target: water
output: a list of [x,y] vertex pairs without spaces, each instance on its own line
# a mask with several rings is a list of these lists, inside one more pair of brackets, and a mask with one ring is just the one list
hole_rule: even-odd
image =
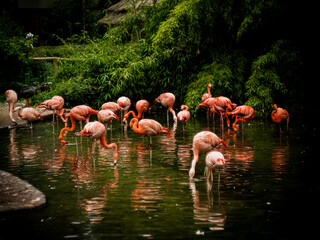
[[[77,148],[73,131],[67,135],[68,145],[59,144],[58,136],[61,125],[54,132],[50,121],[34,124],[33,131],[25,129],[0,129],[0,169],[7,171],[27,181],[43,192],[47,199],[47,204],[39,209],[6,213],[0,213],[0,239],[16,239],[20,237],[36,239],[273,239],[290,239],[301,235],[305,237],[314,232],[319,215],[315,194],[319,188],[314,177],[317,165],[312,153],[313,134],[304,126],[292,126],[289,132],[285,132],[280,136],[278,126],[269,121],[262,122],[256,119],[236,135],[233,130],[222,129],[216,124],[215,133],[229,145],[228,149],[221,147],[216,148],[225,155],[226,167],[221,173],[221,182],[218,183],[216,174],[212,186],[203,178],[205,154],[201,154],[196,169],[195,180],[189,181],[188,172],[192,158],[192,138],[200,130],[214,130],[206,121],[192,119],[187,125],[183,134],[180,122],[175,128],[171,121],[169,127],[174,137],[169,139],[166,133],[152,138],[153,150],[149,151],[149,139],[136,134],[129,128],[125,133],[118,122],[113,124],[112,133],[108,130],[108,142],[116,142],[120,148],[118,166],[113,166],[112,151],[97,146],[93,157],[91,141],[84,138]],[[166,118],[160,117],[158,121],[166,126]]]

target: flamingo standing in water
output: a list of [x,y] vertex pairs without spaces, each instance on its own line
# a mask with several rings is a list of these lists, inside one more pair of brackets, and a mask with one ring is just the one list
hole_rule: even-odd
[[12,123],[17,124],[16,120],[13,117],[14,106],[18,99],[17,94],[14,90],[8,90],[5,92],[6,100],[9,104],[9,115],[12,122]]
[[113,156],[114,160],[114,165],[118,164],[117,163],[118,155],[118,148],[116,143],[112,143],[108,144],[107,143],[105,135],[106,130],[105,126],[101,123],[97,121],[93,121],[95,122],[90,122],[85,125],[84,129],[80,132],[80,134],[81,138],[84,134],[85,135],[91,139],[92,139],[92,151],[94,155],[94,151],[95,145],[97,139],[100,139],[100,144],[107,149],[114,148],[114,152]]
[[222,144],[226,147],[227,147],[226,143],[215,134],[213,132],[207,131],[201,131],[194,136],[193,141],[193,158],[189,172],[189,176],[191,180],[194,177],[195,173],[195,168],[199,158],[199,154],[202,152],[208,152],[219,145]]
[[133,130],[136,133],[145,136],[149,136],[150,138],[150,142],[149,140],[150,146],[150,151],[152,148],[152,136],[154,136],[159,134],[162,132],[164,132],[168,134],[169,136],[169,132],[168,129],[164,127],[158,122],[154,120],[150,119],[143,119],[139,121],[137,118],[132,118],[130,122],[130,126]]
[[[114,113],[116,114],[117,112],[121,110],[121,107],[117,104],[119,103],[113,102],[107,102],[105,103],[101,106],[102,111],[103,110],[110,110]],[[112,118],[110,121],[110,127],[112,131]]]
[[[98,118],[99,122],[107,124],[107,123],[112,121],[112,119],[117,119],[115,120],[119,121],[119,119],[117,115],[113,112],[110,110],[100,110],[98,116]],[[107,125],[106,128],[107,130]]]
[[205,171],[207,174],[208,181],[211,177],[211,181],[213,181],[213,170],[216,169],[218,170],[218,182],[220,182],[220,171],[225,165],[225,160],[223,154],[219,152],[215,151],[210,151],[206,156],[206,169]]
[[124,115],[124,117],[123,121],[125,122],[128,117],[129,117],[131,113],[133,117],[139,119],[143,116],[143,115],[147,110],[150,114],[149,102],[146,100],[139,100],[138,102],[137,100],[136,107],[137,110],[138,114],[137,116],[134,111],[130,110],[132,111],[126,112],[128,113]]
[[[121,96],[123,97],[120,97],[117,101],[118,105],[120,106],[122,111],[124,111],[124,114],[127,114],[127,112],[131,105],[131,102],[129,98],[127,97]],[[127,122],[125,120],[125,122],[127,126]],[[121,113],[121,117],[122,119],[122,115]]]
[[190,112],[187,110],[189,109],[188,106],[184,105],[181,105],[181,110],[182,111],[178,112],[177,116],[178,120],[182,123],[183,127],[183,133],[184,131],[184,127],[186,123],[190,118]]
[[281,135],[281,122],[285,120],[287,121],[287,130],[289,129],[288,124],[289,126],[289,114],[286,110],[282,108],[278,108],[276,103],[275,105],[274,103],[274,108],[275,110],[271,113],[271,117],[274,122],[279,124],[280,132]]
[[66,119],[64,119],[63,114],[64,110],[63,109],[64,103],[64,99],[60,96],[55,96],[50,99],[43,102],[36,107],[43,108],[45,108],[51,110],[53,110],[53,118],[52,122],[53,126],[55,122],[55,114],[60,117],[63,122],[66,122]]
[[155,100],[155,103],[161,103],[164,107],[168,107],[167,114],[167,122],[169,122],[169,110],[172,113],[174,121],[177,122],[177,119],[175,111],[174,112],[173,106],[175,102],[175,96],[171,93],[167,93],[169,92],[161,94],[159,97],[158,96]]
[[[235,121],[232,125],[233,129],[237,132],[239,128],[239,125],[237,124],[239,121],[246,122],[246,123],[251,121],[254,117],[254,109],[250,106],[244,105],[236,107],[233,111],[226,113],[229,115],[237,116]],[[242,125],[242,130],[243,128],[243,123]]]
[[[80,127],[82,131],[82,121],[85,120],[87,124],[89,121],[90,115],[94,114],[98,114],[98,112],[89,107],[85,105],[80,105],[71,109],[70,113],[66,114],[67,119],[69,116],[72,124],[71,128],[67,128],[67,126],[64,127],[66,128],[61,129],[59,137],[59,139],[61,142],[66,144],[66,141],[64,141],[63,136],[63,132],[66,131],[73,131],[75,128],[75,120],[80,121]],[[64,125],[67,125],[67,121],[66,124]]]
[[42,120],[44,120],[43,119],[39,112],[35,109],[31,107],[27,107],[22,109],[21,107],[17,107],[14,111],[18,111],[18,116],[22,119],[27,121],[31,126],[28,128],[33,129],[33,125],[32,122],[39,119]]

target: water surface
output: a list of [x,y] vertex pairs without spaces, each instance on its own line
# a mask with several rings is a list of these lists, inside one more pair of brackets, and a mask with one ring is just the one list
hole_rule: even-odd
[[[220,129],[218,122],[214,128],[204,120],[191,119],[183,132],[180,122],[176,126],[170,121],[169,128],[173,137],[169,139],[166,133],[152,138],[153,148],[149,150],[149,138],[137,135],[128,127],[127,131],[116,121],[107,133],[108,142],[116,142],[119,147],[118,166],[112,166],[113,151],[104,149],[97,144],[92,155],[92,142],[84,138],[80,144],[80,138],[76,139],[73,132],[66,135],[67,145],[60,144],[58,137],[62,124],[53,130],[50,120],[35,124],[32,131],[25,129],[0,129],[0,169],[11,173],[32,184],[46,195],[47,204],[39,209],[28,211],[20,211],[0,214],[0,239],[13,239],[17,237],[40,239],[198,239],[290,239],[294,236],[307,236],[314,231],[314,224],[319,219],[318,204],[313,197],[318,188],[312,175],[315,166],[312,156],[312,134],[303,126],[292,127],[281,135],[277,125],[269,121],[254,120],[236,134],[231,128]],[[221,173],[221,180],[219,184],[215,174],[213,184],[209,184],[203,176],[205,155],[201,154],[196,169],[195,180],[189,181],[188,172],[192,158],[192,137],[201,130],[212,130],[228,144],[229,148],[219,147],[215,149],[223,153],[226,159],[226,167]],[[165,118],[160,116],[158,121],[167,126]]]

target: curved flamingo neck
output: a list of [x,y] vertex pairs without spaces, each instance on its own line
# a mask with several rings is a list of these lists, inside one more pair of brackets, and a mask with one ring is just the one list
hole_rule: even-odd
[[115,143],[107,144],[107,143],[106,139],[105,134],[101,134],[103,135],[100,138],[100,143],[107,149],[114,148],[114,154],[113,156],[114,160],[114,164],[118,163],[117,162],[118,154],[118,148],[116,144]]
[[138,115],[136,115],[134,111],[130,110],[132,111],[129,111],[129,112],[125,114],[124,118],[127,119],[131,113],[134,118],[138,118],[139,120],[140,116],[141,118],[142,112],[138,111]]
[[65,142],[62,135],[64,131],[73,131],[75,128],[75,120],[71,115],[70,118],[72,124],[71,128],[64,127],[66,128],[61,129],[60,133],[59,138],[62,142]]
[[133,118],[130,123],[132,123],[132,125],[130,124],[131,127],[135,133],[141,134],[142,132],[140,128],[138,126],[138,120],[137,118]]

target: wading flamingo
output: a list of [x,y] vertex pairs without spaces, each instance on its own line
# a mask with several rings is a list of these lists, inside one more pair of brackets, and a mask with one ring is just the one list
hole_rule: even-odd
[[225,165],[225,160],[223,154],[219,152],[215,151],[210,151],[206,156],[206,170],[205,170],[208,180],[211,179],[212,182],[213,180],[213,173],[214,169],[217,169],[218,171],[218,182],[220,182],[220,171]]
[[[237,132],[239,128],[238,122],[241,121],[246,123],[251,121],[254,117],[254,109],[250,106],[244,105],[236,107],[233,111],[226,113],[229,115],[235,116],[236,118],[235,122],[232,125],[233,129]],[[242,125],[242,130],[243,128],[243,123]]]
[[152,136],[154,136],[159,134],[162,132],[164,132],[168,134],[169,136],[169,132],[168,129],[164,127],[158,122],[154,120],[150,119],[143,119],[139,121],[137,118],[132,118],[130,122],[130,126],[135,133],[145,136],[149,136],[150,140],[150,149],[152,149]]
[[227,122],[227,126],[230,127],[230,121],[226,113],[227,113],[228,110],[231,111],[234,109],[235,104],[233,104],[229,98],[222,96],[214,98],[213,104],[210,110],[210,112],[214,114],[217,113],[220,117],[220,124],[224,125],[223,116],[225,117]]
[[182,111],[178,112],[177,116],[178,120],[182,123],[183,127],[183,131],[184,131],[184,127],[186,123],[190,118],[190,114],[188,110],[188,106],[184,105],[181,105],[181,110]]
[[31,126],[28,128],[33,129],[33,125],[32,122],[39,119],[42,120],[44,120],[43,119],[39,112],[35,109],[31,107],[27,107],[22,109],[21,107],[17,107],[14,111],[18,111],[18,116],[22,119],[27,121]]
[[69,116],[72,124],[71,128],[67,128],[67,121],[65,125],[65,126],[60,132],[59,139],[62,143],[66,143],[66,141],[64,141],[63,136],[64,131],[65,131],[69,132],[74,130],[75,128],[75,121],[80,121],[80,128],[82,131],[82,121],[85,120],[87,124],[89,121],[90,115],[94,114],[98,114],[98,112],[89,107],[85,105],[80,105],[71,109],[70,113],[66,114],[67,119]]
[[9,104],[9,115],[12,122],[12,123],[17,124],[16,120],[13,117],[14,106],[18,99],[17,94],[14,90],[8,90],[5,92],[6,100]]
[[281,135],[281,122],[285,120],[287,121],[287,130],[289,129],[288,124],[289,126],[289,114],[286,110],[282,108],[278,108],[276,103],[275,105],[274,103],[274,108],[275,110],[271,113],[271,117],[274,122],[279,124],[280,132]]
[[201,131],[194,136],[193,141],[193,158],[189,172],[189,176],[191,180],[194,177],[195,173],[195,168],[199,158],[199,154],[202,152],[208,152],[219,145],[222,144],[226,147],[227,147],[226,143],[215,134],[213,132],[207,131]]
[[60,96],[55,96],[50,99],[43,102],[36,107],[41,108],[45,108],[51,110],[53,110],[53,118],[52,123],[54,126],[55,120],[55,114],[60,117],[63,122],[66,122],[66,120],[63,116],[63,112],[64,112],[63,108],[64,104],[64,99]]
[[175,102],[175,96],[171,93],[167,93],[169,92],[162,94],[155,99],[155,103],[161,103],[164,107],[168,107],[167,112],[167,122],[169,122],[169,110],[172,113],[174,121],[177,122],[177,119],[176,114],[173,108],[173,106]]
[[[113,102],[107,102],[105,103],[101,106],[102,111],[103,110],[110,110],[114,113],[116,114],[117,112],[121,110],[121,107],[117,104],[119,103]],[[112,131],[112,118],[110,121],[110,127]]]
[[[118,148],[116,143],[112,143],[108,144],[107,143],[105,135],[106,130],[105,126],[101,123],[97,121],[93,121],[95,122],[90,122],[85,125],[83,130],[80,133],[81,138],[84,135],[92,139],[92,152],[94,155],[94,151],[96,140],[99,139],[100,139],[100,144],[107,149],[109,149],[114,148],[114,152],[113,156],[114,160],[114,165],[118,164],[117,163],[118,155]],[[80,135],[78,134],[77,134],[75,135]]]
[[134,119],[135,118],[140,119],[145,112],[148,111],[150,114],[149,102],[146,100],[139,100],[138,102],[137,100],[136,107],[138,114],[137,116],[133,110],[132,112],[132,110],[125,114],[124,117],[123,121],[125,122],[128,117],[129,117],[131,113]]
[[[107,123],[112,121],[112,119],[117,119],[115,120],[119,121],[119,119],[117,115],[113,112],[110,110],[100,110],[98,116],[98,118],[99,122],[107,124]],[[106,132],[107,130],[107,125],[106,127]]]
[[[127,114],[129,107],[130,109],[131,103],[131,102],[129,98],[124,96],[120,97],[117,101],[118,105],[121,107],[121,111],[123,111],[125,116],[126,113]],[[126,126],[127,126],[127,122],[125,121]],[[122,117],[122,112],[121,113],[121,119]]]

